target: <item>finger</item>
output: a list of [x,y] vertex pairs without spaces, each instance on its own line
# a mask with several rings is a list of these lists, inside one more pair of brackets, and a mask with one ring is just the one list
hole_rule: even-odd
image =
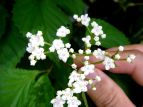
[[[98,106],[96,107],[135,107],[134,105],[128,98],[125,94],[116,83],[112,80],[103,72],[99,70],[96,70],[96,73],[101,77],[101,81],[97,83],[96,84],[96,89],[97,87],[96,91],[94,91],[91,89],[89,89],[88,94],[96,105]],[[92,74],[92,75],[90,75],[92,79],[92,76],[93,76],[96,74]]]
[[[134,44],[136,45],[128,45],[124,46],[124,50],[137,50],[141,52],[143,52],[143,45],[139,44]],[[108,51],[114,51],[118,50],[118,47],[116,47],[108,49]]]
[[[143,53],[139,51],[135,50],[127,50],[129,51],[125,51],[121,53],[120,52],[121,58],[121,59],[128,58],[126,57],[130,54],[134,54],[136,56],[135,60],[131,63],[129,63],[126,61],[117,61],[115,62],[117,67],[113,69],[110,69],[111,72],[116,73],[123,73],[131,75],[134,80],[139,84],[142,86],[143,86],[143,68],[142,70],[143,64]],[[100,69],[105,70],[104,66],[101,64],[95,66]],[[114,54],[116,52],[110,52],[110,54]],[[91,60],[96,60],[95,58]]]
[[[129,54],[135,54],[136,56],[135,61],[134,59],[133,63],[129,63],[126,61],[116,61],[117,69],[116,68],[111,70],[114,71],[118,73],[118,72],[121,73],[129,73],[129,74],[134,71],[135,67],[138,66],[137,62],[141,62],[141,61],[143,62],[142,58],[143,60],[142,56],[141,58],[142,55],[143,54],[138,51],[134,51],[136,50],[132,51],[125,51],[120,53],[121,59],[123,59],[127,58]],[[75,62],[76,65],[80,68],[82,65],[83,67],[84,57],[81,55],[77,56],[77,57],[74,62]],[[98,62],[100,60],[98,59],[94,56],[90,56],[89,62],[92,63]],[[101,62],[100,64],[96,64],[95,66],[100,69],[103,70],[105,70],[105,68],[103,64]],[[111,51],[107,53],[111,54],[109,55],[111,56],[115,54],[117,52]]]
[[[83,55],[77,55],[75,60],[74,61],[74,62],[78,67],[79,68],[83,66],[84,64],[84,60],[85,62],[84,57]],[[100,60],[95,58],[94,56],[90,56],[90,60],[89,58],[90,63],[94,63],[96,61],[100,61]]]
[[[135,60],[131,63],[129,63],[126,61],[117,61],[115,62],[117,66],[116,68],[112,69],[110,69],[111,72],[116,73],[122,73],[131,75],[134,80],[139,84],[142,86],[143,86],[143,68],[142,70],[143,64],[143,53],[137,50],[128,50],[120,53],[121,57],[121,59],[128,58],[126,57],[130,54],[134,54],[136,56]],[[84,65],[80,62],[83,62],[83,56],[79,56],[75,61],[75,63],[80,67]],[[91,56],[90,59],[90,63],[93,63],[99,61],[93,56]],[[105,70],[105,68],[103,64],[97,64],[96,66],[98,69]],[[112,56],[115,52],[109,52]]]

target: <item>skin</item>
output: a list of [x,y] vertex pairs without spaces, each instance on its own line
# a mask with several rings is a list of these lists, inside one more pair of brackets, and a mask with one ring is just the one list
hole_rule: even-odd
[[[91,74],[86,78],[93,78],[91,77],[97,74],[102,78],[101,82],[97,83],[96,82],[96,86],[97,90],[95,91],[91,90],[90,88],[88,92],[87,92],[90,97],[97,106],[98,107],[135,107],[135,106],[125,94],[122,90],[111,78],[106,75],[103,71],[105,69],[103,65],[102,64],[98,64],[97,66],[96,64],[96,72],[92,74]],[[127,45],[129,46],[125,46],[125,51],[120,53],[122,59],[127,57],[127,55],[132,54],[136,55],[134,62],[129,64],[129,63],[125,61],[118,61],[116,62],[117,68],[109,70],[111,71],[109,72],[118,73],[127,74],[131,76],[139,85],[143,86],[143,70],[142,68],[143,64],[143,45]],[[82,66],[81,62],[80,62],[83,57],[81,56],[75,60],[75,62],[78,66],[78,67]],[[107,50],[111,55],[118,49],[116,48],[112,48]],[[90,58],[90,62],[94,62],[98,60],[95,57],[91,56]]]

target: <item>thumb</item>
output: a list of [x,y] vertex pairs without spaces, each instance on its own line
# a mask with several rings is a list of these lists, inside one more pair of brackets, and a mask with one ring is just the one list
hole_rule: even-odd
[[[94,91],[91,89],[90,88],[88,92],[87,92],[90,97],[97,106],[98,107],[135,107],[135,106],[129,99],[117,84],[111,79],[103,72],[97,69],[96,68],[96,73],[101,77],[101,81],[97,83],[96,82],[96,86],[97,90],[95,91]],[[97,74],[94,73],[90,75],[89,74],[88,78],[93,78],[91,77]]]

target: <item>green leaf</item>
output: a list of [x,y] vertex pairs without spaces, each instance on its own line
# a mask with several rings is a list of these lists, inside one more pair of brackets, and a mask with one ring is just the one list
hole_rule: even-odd
[[63,11],[69,15],[73,16],[71,15],[76,14],[77,14],[81,15],[84,11],[86,7],[85,2],[84,4],[83,0],[55,0],[58,5],[59,5],[62,10],[63,8]]
[[[13,11],[14,15],[13,19],[17,27],[19,28],[20,32],[24,34],[25,35],[27,31],[33,32],[37,32],[38,30],[42,30],[44,35],[45,41],[49,42],[51,43],[54,38],[55,40],[56,29],[60,27],[62,25],[66,25],[70,21],[68,17],[60,10],[52,0],[40,0],[42,1],[36,0],[26,0],[20,1],[22,0],[16,0],[16,2],[14,6],[14,10]],[[51,60],[58,64],[57,60],[54,59],[56,59],[55,56],[49,55],[48,55]]]
[[[64,25],[66,26],[71,23],[69,16],[66,13],[61,7],[62,7],[66,10],[68,10],[71,14],[69,15],[73,15],[75,11],[77,13],[83,12],[85,6],[81,0],[73,0],[75,1],[67,0],[58,1],[56,0],[40,0],[42,1],[36,0],[22,0],[24,1],[19,0],[15,0],[15,3],[13,11],[14,17],[13,15],[13,20],[16,26],[17,26],[21,33],[25,35],[28,31],[32,32],[36,32],[38,30],[42,30],[44,35],[45,41],[49,42],[51,43],[53,39],[55,39],[56,30],[62,25]],[[55,56],[53,55],[48,55],[48,57],[58,65],[58,62]]]
[[39,73],[36,71],[29,71],[17,69],[13,69],[9,68],[10,69],[4,68],[0,70],[0,97],[1,95],[0,100],[0,106],[7,107],[18,107],[19,104],[19,107],[22,107],[22,103],[23,104],[25,103],[27,98],[28,98],[28,93],[35,78],[35,76]]
[[49,79],[48,79],[47,75],[44,75],[40,77],[34,85],[32,89],[31,90],[29,97],[29,100],[27,104],[26,103],[26,107],[52,107],[52,104],[50,102],[55,96],[54,97],[55,93],[55,92],[51,84]]
[[8,33],[8,37],[5,40],[1,41],[0,46],[0,65],[4,65],[8,67],[15,67],[20,60],[23,55],[24,55],[26,47],[26,38],[22,37],[18,30],[15,26],[12,26],[12,30]]
[[0,38],[1,38],[5,31],[6,24],[6,20],[8,16],[7,12],[3,6],[0,6]]
[[36,0],[26,0],[20,1],[22,0],[16,0],[16,2],[14,6],[14,10],[13,11],[14,15],[13,19],[17,27],[19,28],[20,32],[24,33],[24,34],[29,31],[34,31],[41,30],[45,33],[43,34],[48,34],[45,36],[54,36],[56,33],[56,29],[62,25],[65,25],[69,23],[69,18],[57,7],[55,2],[52,1],[54,0],[40,0],[42,1]]
[[129,43],[129,41],[127,37],[121,32],[110,24],[102,20],[98,19],[95,21],[104,28],[103,29],[104,33],[108,36],[106,38],[101,40],[102,46],[106,48],[110,48],[122,45],[128,45]]
[[70,74],[72,70],[70,66],[67,64],[61,61],[61,63],[60,61],[58,68],[55,64],[54,66],[50,74],[49,73],[49,77],[53,82],[53,86],[56,90],[63,89],[67,87],[67,82],[68,84],[69,79],[68,79]]
[[38,71],[31,71],[19,69],[13,69],[9,68],[9,69],[1,67],[0,74],[0,106],[3,107],[51,107],[50,102],[51,98],[53,97],[54,91],[47,76],[42,76],[36,79],[36,78],[39,73]]

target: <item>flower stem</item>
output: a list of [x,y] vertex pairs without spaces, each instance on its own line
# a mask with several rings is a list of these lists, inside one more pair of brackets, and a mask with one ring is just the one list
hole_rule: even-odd
[[47,51],[45,52],[43,53],[46,54],[50,53],[51,52]]
[[88,26],[87,28],[88,32],[90,35],[91,37],[92,34]]
[[85,107],[89,107],[86,96],[84,92],[82,92],[82,96],[85,106]]
[[47,42],[44,42],[46,45],[51,46],[51,44]]
[[100,61],[99,61],[91,63],[92,64],[96,64],[94,65],[98,64],[102,64],[103,60],[102,60]]

